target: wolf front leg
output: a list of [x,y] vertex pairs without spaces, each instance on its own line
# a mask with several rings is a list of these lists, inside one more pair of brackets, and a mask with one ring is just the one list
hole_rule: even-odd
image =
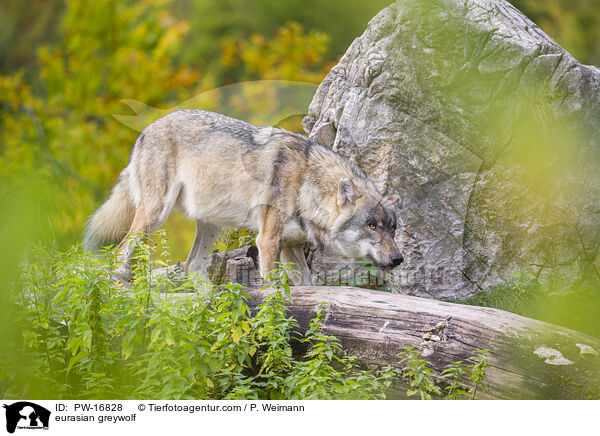
[[259,224],[259,233],[256,239],[256,243],[259,253],[259,263],[260,273],[263,280],[268,277],[270,271],[276,269],[276,263],[279,259],[283,226],[281,213],[276,209],[269,206],[265,206],[261,214],[261,220]]

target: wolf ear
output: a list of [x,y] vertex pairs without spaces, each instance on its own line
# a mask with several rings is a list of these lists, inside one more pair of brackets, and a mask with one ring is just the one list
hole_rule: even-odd
[[386,200],[391,203],[392,206],[396,205],[399,202],[400,198],[398,195],[389,195],[385,197],[385,201]]
[[356,200],[359,196],[355,187],[353,183],[347,178],[342,178],[339,183],[338,190],[337,202],[340,207],[347,205],[353,205]]

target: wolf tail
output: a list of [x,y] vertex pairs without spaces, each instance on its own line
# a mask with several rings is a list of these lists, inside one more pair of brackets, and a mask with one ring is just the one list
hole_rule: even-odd
[[130,177],[128,168],[125,168],[121,173],[116,184],[111,193],[108,199],[89,219],[87,225],[84,235],[84,248],[89,251],[93,252],[105,246],[120,242],[125,236],[130,227],[134,217],[135,211],[135,205],[131,194],[129,181]]

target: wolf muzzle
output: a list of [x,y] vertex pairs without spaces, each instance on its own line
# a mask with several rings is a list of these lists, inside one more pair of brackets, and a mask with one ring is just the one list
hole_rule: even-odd
[[404,259],[401,253],[393,254],[391,258],[392,268],[396,267],[401,264],[404,260]]

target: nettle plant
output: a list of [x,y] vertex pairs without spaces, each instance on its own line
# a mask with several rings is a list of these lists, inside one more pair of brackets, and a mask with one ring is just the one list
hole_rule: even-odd
[[[111,250],[100,256],[93,256],[76,247],[65,253],[51,253],[42,247],[33,249],[12,286],[10,305],[16,321],[6,336],[12,338],[4,355],[0,382],[5,397],[46,398],[98,398],[226,399],[383,398],[391,373],[387,371],[373,372],[360,369],[351,357],[340,357],[340,346],[336,339],[321,333],[324,308],[319,308],[309,330],[301,337],[294,337],[295,319],[286,316],[286,301],[291,297],[287,276],[289,265],[281,265],[271,278],[275,291],[268,294],[253,316],[247,303],[249,297],[242,286],[232,283],[215,287],[191,275],[186,282],[175,285],[165,276],[153,276],[153,267],[166,265],[163,243],[154,246],[142,242],[136,252],[131,286],[125,286],[108,275],[117,265]],[[292,354],[291,343],[295,340],[309,348],[300,360]],[[189,293],[184,298],[176,293]]]
[[410,386],[406,392],[407,398],[417,394],[422,399],[442,398],[447,399],[476,399],[477,392],[487,389],[486,383],[487,378],[485,370],[488,366],[485,360],[485,354],[489,353],[486,349],[478,351],[466,361],[452,362],[445,367],[439,376],[435,376],[430,362],[419,358],[423,352],[416,347],[410,346],[402,349],[399,355],[402,368],[397,374]]
[[[10,301],[5,311],[14,321],[10,328],[2,332],[4,352],[0,357],[0,387],[5,398],[116,399],[361,399],[386,398],[386,392],[394,382],[416,380],[415,390],[425,399],[432,388],[422,382],[428,373],[425,367],[409,370],[415,359],[403,369],[388,367],[371,371],[363,370],[353,357],[345,356],[337,339],[322,332],[326,306],[320,305],[306,333],[299,335],[296,320],[287,316],[286,305],[291,296],[287,275],[291,265],[281,263],[270,278],[271,288],[254,312],[247,304],[249,296],[241,285],[233,283],[217,286],[209,284],[192,275],[184,282],[175,284],[165,275],[154,275],[153,268],[169,263],[165,238],[160,236],[154,246],[141,241],[135,255],[132,281],[128,287],[109,276],[117,265],[112,249],[99,256],[93,256],[76,246],[65,253],[50,252],[42,247],[33,248],[9,287]],[[448,398],[475,396],[476,389],[472,392],[458,382],[448,393]],[[459,380],[472,370],[457,363],[453,373]],[[305,352],[300,357],[291,351],[294,343]],[[479,387],[485,378],[485,365],[481,364],[482,378],[474,384]]]

